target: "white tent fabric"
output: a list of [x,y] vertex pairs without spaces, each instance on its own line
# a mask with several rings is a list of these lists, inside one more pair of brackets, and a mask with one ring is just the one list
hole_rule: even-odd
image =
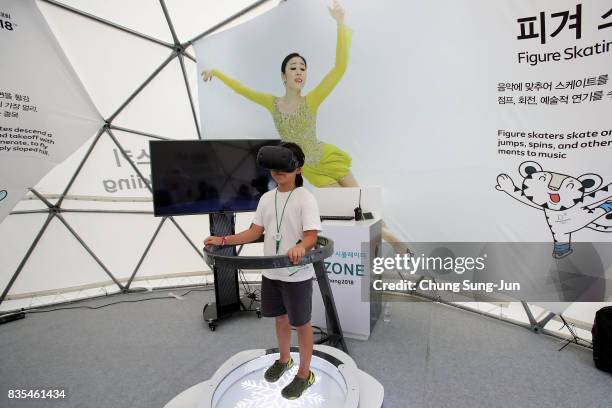
[[[4,311],[117,292],[134,278],[131,288],[205,283],[211,279],[199,247],[208,229],[208,216],[196,216],[162,220],[152,217],[151,195],[147,186],[150,176],[148,153],[149,139],[198,139],[201,135],[196,94],[198,75],[190,41],[201,34],[241,23],[277,5],[279,1],[157,1],[153,0],[93,2],[71,0],[35,2],[99,113],[109,124],[109,129],[86,135],[88,139],[74,154],[47,174],[19,204],[0,226],[1,255],[0,292],[3,296],[0,309]],[[50,216],[50,206],[61,206],[62,218]],[[241,227],[248,223],[247,215],[238,219]]]
[[[130,283],[130,288],[208,283],[213,279],[202,259],[200,243],[208,231],[208,217],[194,216],[166,219],[152,218],[151,195],[145,183],[151,177],[147,152],[149,140],[206,138],[198,116],[197,83],[199,79],[191,43],[202,34],[231,27],[277,6],[280,1],[148,0],[91,2],[83,0],[38,0],[36,2],[99,113],[110,125],[101,132],[89,135],[89,139],[69,158],[46,175],[0,225],[0,312],[116,292]],[[602,304],[577,304],[564,311],[564,315],[588,329],[595,311]],[[491,305],[470,304],[475,308],[527,321],[520,304],[502,307]],[[250,214],[238,216],[238,230],[250,223]],[[63,210],[63,221],[48,210],[50,206],[59,205]],[[535,318],[546,317],[547,310],[534,308]]]

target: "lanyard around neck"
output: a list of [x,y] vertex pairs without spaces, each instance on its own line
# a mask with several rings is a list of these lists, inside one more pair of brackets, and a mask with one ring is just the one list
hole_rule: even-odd
[[275,236],[276,246],[276,255],[279,251],[281,238],[280,229],[281,228],[285,210],[288,202],[292,194],[295,189],[291,190],[286,200],[282,210],[280,221],[279,221],[278,217],[277,204],[277,200],[278,188],[275,192],[275,208],[276,232]]

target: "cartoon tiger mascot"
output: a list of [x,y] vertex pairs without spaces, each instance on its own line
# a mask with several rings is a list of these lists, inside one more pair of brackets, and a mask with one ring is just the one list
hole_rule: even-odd
[[522,162],[518,170],[523,179],[520,188],[516,186],[510,176],[503,174],[498,175],[496,189],[504,192],[513,198],[536,209],[543,210],[554,240],[554,249],[552,255],[555,259],[560,259],[572,253],[571,242],[571,234],[586,227],[601,232],[612,232],[612,183],[600,188],[603,182],[602,178],[595,174],[586,174],[576,177],[543,170],[541,165],[532,161]]

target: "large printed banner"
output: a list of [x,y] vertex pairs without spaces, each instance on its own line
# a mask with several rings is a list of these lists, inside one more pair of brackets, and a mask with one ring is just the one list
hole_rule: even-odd
[[100,128],[103,122],[33,0],[8,0],[0,4],[0,48],[3,53],[0,64],[0,223],[23,196],[29,187],[33,187],[47,172],[67,157]]
[[[443,0],[434,2],[345,0],[343,4],[348,35],[340,34],[325,1],[291,0],[262,16],[240,26],[201,40],[196,46],[200,71],[215,69],[211,82],[199,81],[201,117],[206,138],[280,137],[304,143],[320,169],[327,170],[326,153],[320,154],[314,146],[345,151],[352,159],[350,171],[361,185],[381,185],[384,191],[385,221],[391,230],[409,242],[539,242],[531,251],[545,251],[541,266],[529,264],[529,274],[540,269],[546,273],[583,257],[574,242],[594,243],[587,250],[603,264],[597,277],[604,286],[610,278],[612,226],[612,4],[606,0],[515,1]],[[292,110],[282,106],[286,88],[281,80],[281,61],[290,52],[299,52],[307,61],[304,95],[307,107]],[[307,104],[335,69],[338,78],[315,108]],[[528,267],[522,260],[536,256],[522,250],[522,257],[506,260]],[[342,62],[343,51],[349,58]]]

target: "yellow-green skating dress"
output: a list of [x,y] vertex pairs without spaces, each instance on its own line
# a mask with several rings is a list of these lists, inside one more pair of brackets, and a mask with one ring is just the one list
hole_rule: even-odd
[[319,106],[331,92],[343,76],[348,63],[348,51],[350,47],[351,31],[343,24],[338,24],[336,58],[335,65],[326,75],[314,90],[308,93],[304,100],[295,112],[288,114],[280,112],[278,108],[278,98],[270,94],[255,91],[217,70],[211,71],[214,75],[239,94],[266,108],[271,114],[278,133],[283,141],[297,143],[305,153],[306,159],[302,171],[304,176],[313,186],[320,187],[336,183],[347,175],[351,167],[351,157],[345,152],[336,146],[317,139],[316,134],[316,115]]

